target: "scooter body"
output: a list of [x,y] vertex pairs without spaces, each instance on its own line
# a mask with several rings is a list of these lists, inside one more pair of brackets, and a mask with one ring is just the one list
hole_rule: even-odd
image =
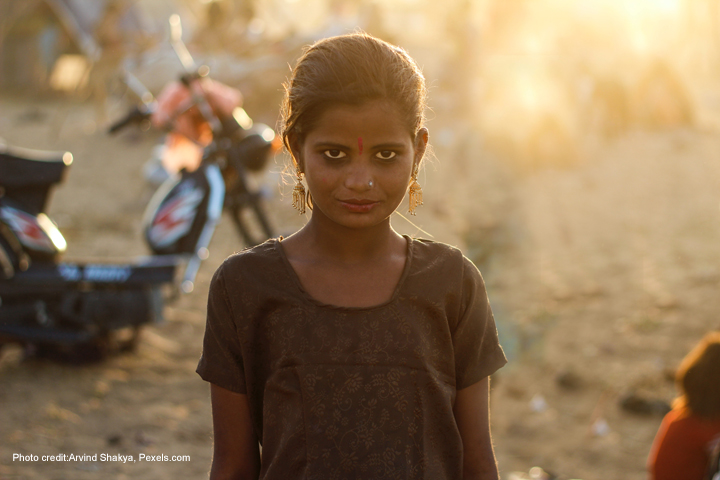
[[[167,291],[175,288],[186,294],[193,290],[195,277],[202,261],[208,256],[208,246],[223,210],[228,210],[241,232],[246,228],[241,216],[243,208],[256,209],[257,217],[264,219],[264,212],[260,211],[259,195],[247,186],[245,168],[265,163],[271,152],[275,135],[269,127],[258,125],[247,129],[227,121],[227,131],[206,149],[201,165],[192,172],[184,170],[169,179],[156,191],[147,208],[143,222],[144,237],[152,255],[129,263],[66,262],[61,260],[67,243],[56,225],[45,213],[51,189],[62,181],[72,161],[72,154],[41,152],[0,146],[0,302],[0,342],[17,342],[26,344],[75,346],[106,342],[116,331],[130,327],[136,330],[143,325],[161,319]],[[265,223],[264,234],[269,235],[270,227]],[[252,232],[247,231],[247,239],[253,239]]]
[[[67,244],[55,223],[44,213],[51,188],[61,182],[73,159],[69,153],[56,154],[0,147],[0,295],[0,342],[18,342],[28,344],[58,344],[71,345],[86,344],[111,336],[113,331],[129,327],[138,327],[162,318],[164,287],[175,285],[178,268],[184,265],[188,267],[202,257],[222,210],[224,187],[217,166],[210,164],[177,179],[175,185],[156,195],[146,214],[146,238],[153,254],[129,263],[61,262]],[[191,276],[186,269],[184,280],[187,291],[192,283],[197,269],[196,265]]]

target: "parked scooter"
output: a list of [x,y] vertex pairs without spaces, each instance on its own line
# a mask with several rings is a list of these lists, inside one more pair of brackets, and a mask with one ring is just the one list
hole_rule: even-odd
[[105,353],[109,347],[127,349],[134,346],[141,326],[162,317],[163,296],[162,287],[173,283],[176,270],[183,262],[181,255],[151,256],[132,263],[112,264],[81,262],[64,262],[59,259],[68,245],[55,224],[45,213],[51,189],[62,181],[73,159],[69,152],[43,152],[10,147],[0,143],[0,343],[15,342],[79,359],[95,358]]
[[[172,285],[184,293],[192,292],[200,263],[210,254],[207,249],[223,209],[229,211],[238,230],[248,245],[259,243],[273,234],[262,206],[261,195],[249,187],[246,171],[264,168],[270,155],[281,147],[273,129],[254,123],[241,108],[226,117],[217,117],[203,93],[201,82],[208,74],[203,68],[184,74],[181,80],[192,96],[192,107],[198,108],[212,129],[212,140],[205,149],[200,165],[194,170],[183,169],[164,183],[152,197],[143,222],[144,236],[152,255],[132,263],[106,264],[60,261],[67,245],[56,225],[45,213],[51,188],[62,181],[73,158],[69,152],[39,152],[0,145],[0,342],[16,342],[83,358],[101,356],[110,347],[125,349],[135,346],[141,326],[161,318],[165,301],[163,289]],[[147,120],[153,112],[154,99],[145,92],[140,95],[144,103],[110,128],[115,133],[128,125]],[[242,218],[245,209],[254,211],[262,232],[252,231]],[[185,266],[181,279],[176,279],[176,272]]]

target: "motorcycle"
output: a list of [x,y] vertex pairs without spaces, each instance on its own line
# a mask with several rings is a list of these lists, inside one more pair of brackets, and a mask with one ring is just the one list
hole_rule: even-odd
[[[111,349],[127,350],[136,346],[141,326],[161,319],[165,302],[179,292],[191,293],[199,267],[209,254],[208,247],[223,210],[227,210],[247,245],[254,245],[274,235],[263,209],[261,194],[249,185],[247,172],[263,168],[270,156],[280,148],[280,141],[271,128],[253,122],[244,110],[237,108],[229,116],[217,117],[204,94],[201,83],[208,71],[201,67],[182,75],[181,82],[191,94],[191,107],[197,107],[212,129],[212,141],[205,147],[200,164],[193,170],[183,169],[163,183],[150,200],[143,219],[144,239],[153,255],[130,263],[108,264],[61,261],[67,245],[57,226],[45,213],[52,188],[61,183],[73,159],[70,152],[41,152],[0,145],[0,343],[15,342],[75,359],[101,358]],[[143,91],[143,103],[110,128],[112,134],[130,125],[147,121],[154,111],[155,100]],[[252,231],[243,218],[243,211],[248,209],[255,213],[262,233]]]
[[[253,122],[244,109],[236,106],[229,115],[221,116],[216,114],[201,83],[208,80],[207,69],[200,67],[197,71],[183,75],[177,83],[187,90],[189,102],[171,117],[181,118],[184,113],[193,110],[202,115],[202,121],[210,128],[210,143],[204,146],[199,164],[182,164],[176,169],[169,168],[166,174],[168,178],[161,183],[151,200],[150,217],[146,213],[145,225],[154,224],[152,228],[146,229],[146,238],[155,254],[164,254],[186,252],[188,245],[169,247],[174,244],[178,218],[168,218],[166,209],[178,202],[190,209],[203,200],[205,190],[212,192],[213,215],[216,222],[223,210],[228,212],[238,232],[247,246],[254,246],[273,236],[274,232],[264,208],[262,192],[250,183],[250,172],[263,171],[270,157],[282,148],[281,140],[269,126]],[[116,133],[129,125],[150,121],[157,113],[157,102],[147,90],[141,97],[152,100],[134,109],[110,128],[110,133]],[[247,218],[246,211],[254,216],[254,222]],[[174,133],[176,128],[171,125],[167,129]],[[162,218],[167,225],[161,228]]]
[[[211,165],[216,165],[220,171],[225,188],[223,208],[229,213],[236,228],[246,245],[253,246],[273,236],[274,232],[264,208],[262,192],[251,184],[249,173],[263,171],[270,156],[282,149],[282,141],[269,126],[253,121],[240,105],[242,97],[240,92],[210,78],[207,66],[197,66],[182,40],[182,27],[178,15],[173,15],[170,19],[172,45],[185,70],[178,80],[166,86],[157,98],[134,76],[126,71],[125,84],[143,102],[110,128],[110,133],[115,133],[131,124],[147,124],[167,130],[169,139],[164,146],[165,154],[170,160],[162,159],[161,174],[155,176],[163,179],[152,203],[158,203],[171,190],[187,184],[189,179],[207,177],[207,172]],[[245,215],[246,210],[253,217],[253,221]]]

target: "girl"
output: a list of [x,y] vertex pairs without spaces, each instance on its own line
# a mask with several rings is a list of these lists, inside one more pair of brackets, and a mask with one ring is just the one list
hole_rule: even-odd
[[651,480],[703,480],[709,465],[711,452],[720,442],[720,332],[714,332],[707,335],[683,360],[677,372],[677,385],[682,395],[676,400],[673,410],[666,415],[659,429],[652,447],[648,462]]
[[198,373],[210,383],[215,438],[211,478],[314,479],[498,479],[489,430],[488,377],[505,363],[482,279],[475,266],[454,247],[399,235],[391,228],[390,217],[410,189],[410,211],[422,203],[417,174],[429,137],[423,125],[426,92],[423,74],[405,51],[365,34],[353,34],[321,40],[304,52],[287,83],[281,132],[296,169],[295,205],[304,212],[306,180],[311,219],[300,231],[285,239],[272,240],[227,259],[214,275],[209,294],[207,328]]

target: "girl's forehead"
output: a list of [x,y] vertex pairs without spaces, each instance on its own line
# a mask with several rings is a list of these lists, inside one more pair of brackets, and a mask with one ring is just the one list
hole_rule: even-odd
[[320,116],[355,115],[390,115],[400,117],[400,113],[398,108],[392,101],[381,99],[376,100],[371,100],[359,103],[339,103],[331,104],[325,107]]
[[378,100],[355,105],[349,104],[339,104],[328,107],[320,114],[313,128],[308,134],[308,138],[313,137],[319,139],[325,137],[346,137],[352,139],[376,137],[411,137],[398,108],[390,102]]

